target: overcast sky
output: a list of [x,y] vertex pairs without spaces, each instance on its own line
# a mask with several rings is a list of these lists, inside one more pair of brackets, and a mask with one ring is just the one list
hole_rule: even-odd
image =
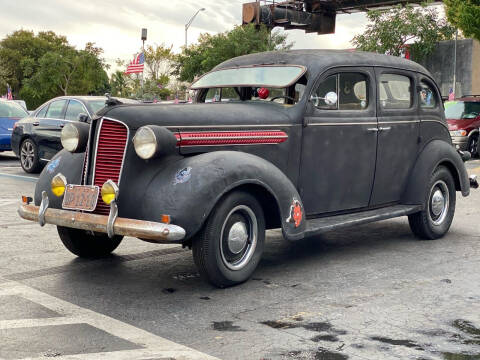
[[[242,6],[247,0],[98,0],[0,0],[0,39],[20,28],[37,32],[51,30],[58,34],[65,35],[70,43],[80,49],[84,47],[86,42],[92,41],[104,49],[107,62],[113,65],[117,57],[127,61],[141,47],[140,32],[143,27],[148,29],[148,44],[161,44],[172,45],[177,52],[184,43],[184,25],[199,8],[203,7],[207,10],[198,15],[188,33],[189,43],[195,42],[201,32],[217,33],[231,29],[233,25],[241,23]],[[327,35],[307,34],[303,31],[288,31],[289,40],[295,43],[295,48],[351,48],[350,41],[355,34],[362,32],[366,23],[365,14],[338,15],[335,35]]]

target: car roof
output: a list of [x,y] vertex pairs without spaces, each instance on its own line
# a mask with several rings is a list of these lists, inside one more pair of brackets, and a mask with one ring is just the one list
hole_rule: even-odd
[[105,96],[59,96],[48,101],[56,100],[67,99],[72,99],[84,101],[99,100],[105,100],[108,98]]
[[431,76],[429,72],[422,66],[416,62],[399,57],[353,50],[290,50],[288,51],[273,51],[246,55],[231,59],[224,62],[217,66],[214,70],[243,66],[254,65],[284,65],[289,64],[306,66],[309,72],[318,73],[334,66],[380,66],[419,72]]

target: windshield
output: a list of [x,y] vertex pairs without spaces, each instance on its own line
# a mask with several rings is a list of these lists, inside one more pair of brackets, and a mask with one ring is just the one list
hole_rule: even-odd
[[237,87],[248,87],[285,88],[294,84],[306,71],[305,67],[293,65],[287,66],[258,66],[233,68],[214,71],[206,74],[194,83],[190,89],[213,88],[219,88],[224,87],[228,88]]
[[7,117],[22,118],[26,116],[28,116],[28,112],[23,109],[22,107],[17,104],[13,102],[9,102],[1,101],[0,104],[0,117]]
[[473,119],[480,115],[480,102],[473,102],[451,101],[447,101],[445,104],[445,115],[447,119],[459,120],[462,119]]
[[91,113],[95,113],[102,109],[106,104],[106,99],[104,100],[95,100],[87,101],[87,104],[90,109],[93,112]]

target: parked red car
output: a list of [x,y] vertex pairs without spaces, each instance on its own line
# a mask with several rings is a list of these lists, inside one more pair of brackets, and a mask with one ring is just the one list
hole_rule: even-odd
[[468,95],[453,101],[445,101],[445,113],[448,124],[451,137],[454,145],[459,147],[460,150],[469,151],[473,157],[479,156],[478,149],[479,138],[480,118],[480,95]]

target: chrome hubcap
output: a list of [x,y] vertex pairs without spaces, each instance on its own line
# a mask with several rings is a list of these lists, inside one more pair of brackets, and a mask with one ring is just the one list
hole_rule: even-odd
[[220,239],[220,249],[222,261],[228,269],[235,271],[241,270],[249,263],[255,251],[257,245],[258,227],[256,216],[252,209],[245,205],[240,205],[232,209],[225,219],[221,230]]
[[440,180],[433,185],[430,195],[429,212],[430,218],[434,225],[441,225],[444,221],[447,216],[449,208],[449,191],[448,187],[444,181]]
[[248,232],[246,224],[243,222],[236,222],[231,228],[229,232],[228,239],[228,247],[230,251],[234,254],[239,254],[244,248],[247,243],[248,239]]
[[23,143],[20,154],[21,162],[24,167],[24,168],[29,169],[33,166],[34,158],[35,154],[33,145],[28,141],[27,141]]

